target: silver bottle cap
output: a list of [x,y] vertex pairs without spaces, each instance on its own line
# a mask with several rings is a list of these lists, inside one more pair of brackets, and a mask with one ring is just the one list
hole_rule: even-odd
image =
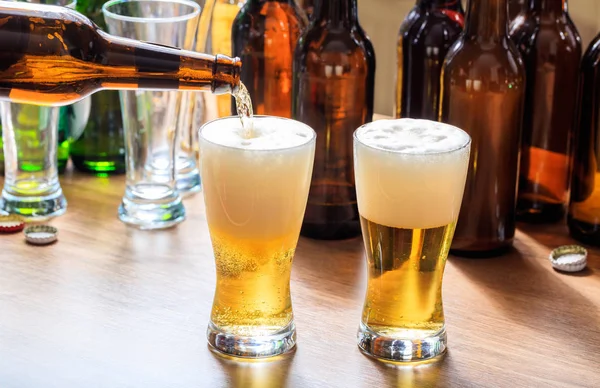
[[581,246],[575,245],[569,245],[563,246],[557,248],[552,251],[549,257],[553,267],[558,270],[566,272],[577,272],[583,270],[587,264],[587,250]]
[[33,225],[25,228],[24,232],[26,241],[31,244],[36,245],[47,245],[52,243],[56,241],[58,234],[58,230],[54,227],[46,225]]

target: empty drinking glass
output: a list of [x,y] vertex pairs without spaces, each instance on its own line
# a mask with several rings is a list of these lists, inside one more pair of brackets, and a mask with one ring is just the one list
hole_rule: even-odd
[[[158,91],[138,90],[120,92],[126,142],[127,187],[119,212],[120,220],[147,229],[167,228],[184,220],[186,214],[179,194],[199,190],[200,180],[193,150],[182,148],[178,131],[180,126],[178,122],[183,93],[175,91]],[[103,12],[110,33],[119,36],[186,49],[192,49],[200,13],[199,4],[185,0],[133,0],[112,0],[103,5]],[[152,89],[151,83],[146,89]]]

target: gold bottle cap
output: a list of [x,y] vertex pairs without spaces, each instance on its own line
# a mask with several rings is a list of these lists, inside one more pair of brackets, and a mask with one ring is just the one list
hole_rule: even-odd
[[46,225],[36,225],[25,228],[24,232],[25,236],[27,242],[34,245],[47,245],[52,243],[56,241],[58,234],[58,230],[54,227]]
[[563,246],[557,248],[552,251],[549,257],[553,267],[558,270],[566,272],[577,272],[583,270],[587,264],[587,250],[581,246],[575,245],[569,245]]

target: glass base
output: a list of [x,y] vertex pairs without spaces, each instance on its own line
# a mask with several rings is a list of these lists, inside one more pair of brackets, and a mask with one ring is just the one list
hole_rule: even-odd
[[29,220],[36,221],[42,221],[64,214],[67,207],[67,202],[63,194],[62,190],[59,185],[57,190],[50,194],[34,196],[16,196],[9,193],[5,190],[2,191],[2,196],[0,199],[0,207],[1,211],[10,214],[16,214],[25,217]]
[[92,157],[78,156],[72,154],[71,159],[76,169],[81,172],[96,174],[100,175],[109,174],[121,174],[125,173],[125,159],[124,155],[120,155],[101,157]]
[[161,229],[170,228],[184,221],[185,217],[185,209],[180,196],[172,190],[162,185],[154,185],[147,184],[136,186],[133,190],[129,188],[126,189],[126,193],[118,210],[119,219],[125,223],[144,230]]
[[194,167],[192,170],[186,171],[177,171],[176,176],[176,187],[180,194],[184,197],[201,191],[201,181],[198,169]]
[[296,343],[296,332],[294,323],[292,322],[274,334],[263,336],[249,337],[230,334],[223,331],[211,322],[209,322],[207,333],[208,343],[216,350],[222,353],[236,357],[251,358],[262,358],[271,357],[283,354],[293,349]]
[[388,337],[375,332],[361,322],[358,332],[358,345],[361,350],[368,355],[378,358],[391,361],[408,362],[416,362],[430,359],[443,355],[447,349],[447,340],[445,327],[436,333],[424,337],[414,335],[413,338],[406,338]]

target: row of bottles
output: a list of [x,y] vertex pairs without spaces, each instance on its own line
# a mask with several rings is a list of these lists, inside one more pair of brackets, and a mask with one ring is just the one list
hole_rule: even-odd
[[[574,149],[575,161],[569,220],[572,234],[587,241],[598,242],[600,231],[595,180],[597,165],[596,137],[600,99],[597,92],[600,45],[597,38],[583,58],[583,78],[579,81],[580,36],[568,15],[566,0],[529,0],[525,9],[509,24],[506,0],[470,0],[466,23],[461,3],[456,0],[419,0],[400,28],[398,44],[398,67],[397,116],[438,119],[466,129],[473,138],[471,166],[453,248],[458,253],[479,255],[507,250],[514,236],[516,210],[523,219],[533,221],[552,221],[562,218],[567,207]],[[307,236],[329,239],[349,237],[360,233],[354,186],[351,143],[353,130],[372,119],[375,57],[372,45],[358,22],[356,0],[316,1],[310,26],[303,11],[294,0],[249,0],[244,4],[228,0],[221,3],[239,8],[231,29],[231,53],[243,59],[241,78],[251,93],[256,113],[296,118],[312,126],[319,134],[313,181],[302,233]],[[99,166],[109,172],[123,170],[114,161],[122,162],[122,131],[118,109],[117,96],[109,97],[110,92],[102,92],[64,109],[70,128],[81,126],[81,117],[90,116],[82,136],[71,145],[71,157],[76,167],[93,171]],[[90,16],[99,4],[80,0],[79,5]],[[577,106],[579,84],[582,91],[579,118]]]
[[597,137],[600,130],[600,35],[592,43],[581,61],[582,49],[580,35],[569,16],[567,0],[532,0],[512,2],[515,18],[510,21],[507,12],[507,0],[488,0],[470,1],[464,31],[462,23],[463,10],[458,0],[419,0],[400,28],[398,44],[398,67],[396,113],[398,117],[437,119],[465,129],[473,138],[471,164],[461,212],[452,248],[455,253],[469,255],[496,254],[510,247],[514,235],[516,219],[531,222],[553,222],[562,220],[568,208],[568,223],[572,235],[585,242],[600,245],[600,180],[595,179],[599,170]]
[[[241,79],[248,89],[253,102],[254,113],[293,118],[309,125],[317,132],[316,154],[311,187],[301,235],[321,239],[340,239],[360,235],[360,228],[355,189],[352,153],[352,133],[358,127],[372,120],[374,96],[375,56],[372,44],[359,24],[356,0],[303,1],[301,6],[294,0],[248,0],[237,15],[232,28],[233,55],[240,57],[243,63]],[[312,12],[309,25],[304,9]]]

